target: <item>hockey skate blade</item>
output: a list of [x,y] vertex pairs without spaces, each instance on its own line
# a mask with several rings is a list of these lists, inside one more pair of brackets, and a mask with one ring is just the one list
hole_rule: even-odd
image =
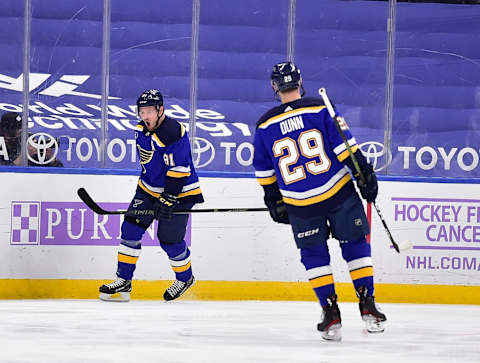
[[377,320],[374,316],[370,315],[366,315],[362,317],[362,319],[365,323],[366,329],[368,333],[380,333],[384,332],[385,328],[385,322],[383,321],[377,321]]
[[327,331],[323,331],[322,330],[321,335],[324,340],[331,341],[341,341],[341,325],[339,324],[335,324],[330,327],[329,327]]
[[130,292],[121,292],[113,294],[100,293],[100,294],[99,298],[104,301],[121,302],[129,302],[130,300]]

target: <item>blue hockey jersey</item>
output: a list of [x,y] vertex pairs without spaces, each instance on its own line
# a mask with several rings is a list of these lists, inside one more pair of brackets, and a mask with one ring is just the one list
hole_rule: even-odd
[[[311,98],[302,98],[297,100],[272,108],[259,119],[255,135],[254,144],[255,149],[253,163],[257,180],[267,190],[268,186],[275,185],[278,189],[289,213],[306,216],[316,213],[328,212],[352,194],[356,192],[349,169],[345,163],[349,157],[348,151],[334,123],[321,99]],[[358,145],[343,119],[340,125],[353,152],[358,151]]]
[[187,133],[183,125],[171,118],[166,117],[158,128],[149,136],[143,135],[142,130],[146,127],[142,120],[137,126],[137,131],[135,132],[137,152],[140,162],[142,168],[138,185],[146,192],[157,197],[164,191],[178,197],[180,202],[188,202],[199,203],[203,202],[203,198],[198,178],[192,160],[190,145]]

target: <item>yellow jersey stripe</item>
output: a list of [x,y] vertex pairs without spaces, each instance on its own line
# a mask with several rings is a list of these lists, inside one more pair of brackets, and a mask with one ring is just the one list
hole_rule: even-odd
[[200,188],[198,188],[185,192],[183,192],[178,195],[178,198],[180,198],[192,195],[197,195],[202,193]]
[[370,277],[373,276],[373,267],[369,266],[370,267],[366,267],[351,271],[350,272],[350,273],[352,280],[355,280],[366,277]]
[[118,254],[118,262],[121,262],[131,264],[136,264],[138,257],[129,256],[119,253]]
[[[200,188],[197,188],[181,193],[178,195],[177,194],[177,198],[181,198],[186,197],[190,195],[193,195],[202,194],[202,190]],[[160,193],[157,193],[153,192],[144,185],[143,184],[141,180],[139,180],[138,183],[139,186],[147,193],[157,198],[160,196]]]
[[268,119],[257,127],[262,129],[266,128],[272,124],[280,121],[286,118],[291,117],[292,117],[298,114],[302,114],[309,111],[314,111],[318,112],[325,108],[327,106],[313,106],[309,107],[306,107],[292,110],[272,117]]
[[160,196],[160,193],[158,193],[151,191],[146,187],[143,184],[141,180],[139,180],[138,184],[141,188],[143,190],[147,193],[157,198]]
[[189,269],[191,265],[191,262],[188,262],[186,265],[182,266],[172,266],[172,270],[177,273],[183,272]]
[[300,200],[288,197],[283,196],[283,201],[288,204],[296,206],[305,206],[317,203],[325,200],[331,197],[335,194],[346,184],[351,180],[350,174],[347,174],[341,178],[333,187],[326,192],[316,196]]
[[[338,160],[341,162],[342,162],[347,158],[349,157],[349,153],[348,149],[347,149],[337,156]],[[352,153],[355,153],[358,149],[358,145],[355,145],[351,147]]]
[[321,287],[332,284],[334,283],[333,276],[334,275],[330,274],[328,275],[327,275],[319,277],[312,279],[309,281],[312,287],[312,288],[316,288]]
[[257,178],[257,179],[261,186],[262,185],[269,185],[274,183],[278,180],[277,179],[275,175],[274,176],[263,178]]
[[[192,195],[197,195],[202,193],[200,187],[184,192],[180,193],[177,197],[180,198]],[[157,198],[160,196],[160,193],[154,192],[145,187],[141,181],[140,179],[138,184],[141,188],[143,190],[147,193]]]
[[171,177],[178,178],[187,177],[191,175],[191,173],[189,172],[179,172],[170,170],[168,171],[167,171],[166,175]]
[[157,144],[161,147],[165,147],[165,146],[160,140],[156,134],[154,133],[152,136],[152,137]]

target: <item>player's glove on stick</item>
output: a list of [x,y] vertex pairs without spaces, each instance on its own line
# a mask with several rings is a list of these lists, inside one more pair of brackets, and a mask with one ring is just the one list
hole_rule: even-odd
[[370,203],[374,202],[377,196],[378,192],[378,185],[376,176],[374,171],[372,165],[366,164],[362,171],[365,180],[363,181],[360,177],[356,175],[357,181],[357,185],[360,191],[362,198],[366,200],[369,204]]
[[174,207],[179,203],[174,195],[168,194],[170,193],[163,192],[158,198],[155,206],[156,210],[156,214],[157,218],[171,219],[173,214]]
[[286,207],[283,201],[283,200],[264,199],[266,205],[269,210],[270,215],[274,222],[285,224],[290,224]]

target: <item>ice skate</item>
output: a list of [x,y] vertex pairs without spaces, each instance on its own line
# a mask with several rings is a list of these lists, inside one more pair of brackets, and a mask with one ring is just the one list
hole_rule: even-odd
[[100,299],[106,301],[111,301],[126,302],[130,301],[130,293],[132,289],[131,284],[131,280],[126,280],[122,278],[117,278],[113,283],[107,284],[102,285],[99,289],[100,295]]
[[185,282],[177,280],[174,281],[172,285],[168,288],[166,290],[163,296],[165,301],[169,301],[174,300],[178,298],[188,289],[194,284],[195,280],[193,274],[188,281]]
[[380,333],[384,331],[385,327],[386,316],[379,310],[379,306],[375,302],[374,296],[367,296],[367,289],[363,286],[357,289],[357,294],[360,300],[359,303],[359,307],[362,319],[365,322],[367,331],[370,333]]
[[321,333],[322,338],[326,340],[337,341],[341,341],[341,316],[340,311],[337,304],[337,295],[333,294],[327,298],[327,305],[323,307],[322,317],[322,321],[318,323],[317,328]]

